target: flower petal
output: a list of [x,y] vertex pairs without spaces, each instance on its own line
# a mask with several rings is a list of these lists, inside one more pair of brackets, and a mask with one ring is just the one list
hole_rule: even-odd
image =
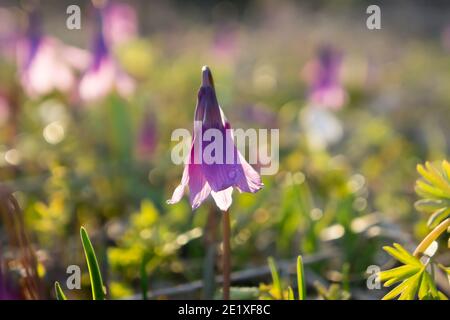
[[189,177],[190,175],[189,184],[190,196],[189,196],[192,209],[194,210],[198,208],[209,195],[211,192],[211,188],[203,175],[201,171],[201,165],[191,164],[189,166]]
[[232,193],[233,189],[234,188],[230,187],[229,188],[219,192],[211,191],[211,194],[216,204],[219,208],[219,209],[223,211],[227,211],[231,205],[232,203]]
[[186,165],[184,169],[182,178],[181,182],[174,191],[172,196],[171,199],[167,200],[167,204],[174,204],[179,202],[184,194],[184,192],[185,188],[188,183],[189,179],[188,170],[188,165]]
[[239,178],[237,183],[237,187],[240,192],[247,192],[254,193],[260,190],[264,185],[261,180],[261,178],[257,171],[253,169],[253,168],[244,158],[238,151],[239,159],[241,164],[242,172],[243,173]]

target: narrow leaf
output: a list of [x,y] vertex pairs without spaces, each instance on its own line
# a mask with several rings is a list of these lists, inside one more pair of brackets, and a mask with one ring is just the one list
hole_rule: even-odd
[[295,300],[294,295],[294,293],[292,287],[289,286],[288,289],[288,300]]
[[279,294],[279,298],[282,298],[282,294],[283,294],[281,283],[278,271],[274,260],[272,257],[268,257],[268,262],[272,277],[273,281],[273,285],[276,290]]
[[298,256],[297,261],[297,270],[298,298],[300,300],[305,300],[306,298],[306,284],[304,274],[304,270],[302,258],[301,256]]
[[67,298],[62,289],[58,281],[56,281],[55,284],[55,289],[56,299],[59,300],[67,300]]
[[81,238],[86,259],[88,267],[90,278],[92,293],[93,300],[105,300],[105,293],[101,274],[95,253],[92,244],[86,231],[84,227],[81,227],[80,232]]

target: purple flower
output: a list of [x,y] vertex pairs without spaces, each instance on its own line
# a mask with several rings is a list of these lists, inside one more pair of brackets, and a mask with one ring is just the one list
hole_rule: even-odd
[[[175,190],[171,199],[167,201],[170,205],[179,202],[184,194],[185,187],[189,186],[190,194],[189,198],[193,210],[199,207],[207,197],[211,194],[217,206],[224,211],[228,210],[232,202],[232,192],[234,186],[241,192],[248,192],[255,193],[263,187],[260,176],[246,161],[237,149],[234,143],[233,133],[231,127],[217,101],[212,75],[209,69],[206,65],[202,70],[202,84],[199,90],[195,115],[193,139],[189,158],[185,167],[180,185]],[[212,130],[220,134],[221,142],[215,150],[213,162],[206,152],[212,143],[217,144],[217,140],[205,141],[204,134]]]
[[88,69],[84,74],[80,81],[79,88],[79,93],[82,100],[89,101],[94,101],[102,98],[106,96],[112,91],[116,89],[121,96],[128,96],[134,91],[135,85],[135,81],[130,77],[121,69],[116,60],[111,53],[109,48],[105,40],[103,30],[103,11],[97,11],[97,32],[93,43],[91,63]]
[[[18,289],[14,287],[10,278],[7,274],[3,272],[3,268],[1,258],[0,261],[0,300],[18,300],[21,298]],[[1,257],[1,253],[0,251],[0,255]]]
[[309,93],[309,101],[315,106],[333,109],[339,109],[346,103],[346,93],[340,82],[339,73],[342,59],[342,55],[331,47],[327,46],[321,49],[317,59],[311,64],[307,66],[307,75],[310,86]]

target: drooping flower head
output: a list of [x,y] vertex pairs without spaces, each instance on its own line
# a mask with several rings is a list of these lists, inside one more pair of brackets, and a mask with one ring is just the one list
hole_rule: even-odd
[[307,78],[310,86],[308,96],[310,103],[318,107],[333,109],[340,109],[345,104],[347,95],[345,90],[343,88],[340,79],[340,70],[342,58],[342,54],[330,46],[325,46],[320,49],[318,56],[309,67]]
[[104,25],[103,21],[104,17],[104,9],[96,9],[96,31],[92,47],[92,54],[90,66],[84,74],[79,85],[79,93],[81,98],[86,101],[94,101],[102,98],[106,96],[115,89],[123,96],[129,96],[134,90],[135,84],[134,80],[127,75],[121,68],[116,60],[110,51],[103,32]]
[[167,203],[171,204],[179,202],[184,194],[185,187],[189,186],[190,195],[189,197],[192,209],[198,208],[207,197],[211,194],[217,205],[223,211],[227,211],[232,202],[232,192],[234,187],[240,191],[254,193],[261,189],[263,185],[260,176],[246,161],[237,149],[234,143],[233,132],[230,125],[217,101],[211,70],[206,66],[202,70],[202,83],[198,93],[197,105],[195,110],[193,140],[189,156],[187,160],[180,185],[175,190],[172,197]]

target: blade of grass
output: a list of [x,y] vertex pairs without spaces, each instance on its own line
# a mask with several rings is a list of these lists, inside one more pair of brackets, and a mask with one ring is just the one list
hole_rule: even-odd
[[67,298],[62,289],[58,281],[56,281],[55,284],[55,289],[56,299],[59,300],[67,300]]
[[274,287],[277,291],[279,295],[279,299],[283,299],[283,293],[280,279],[279,275],[275,261],[272,257],[268,257],[268,262],[272,277],[273,281],[273,285]]
[[93,300],[105,300],[105,295],[104,288],[101,274],[95,253],[92,244],[86,231],[84,227],[81,227],[80,234],[89,271]]
[[304,277],[304,271],[302,257],[300,256],[298,256],[297,261],[297,272],[298,292],[298,299],[301,300],[305,300],[306,296],[306,285]]
[[289,286],[288,289],[288,300],[292,300],[296,299],[294,297],[294,293],[292,287]]

